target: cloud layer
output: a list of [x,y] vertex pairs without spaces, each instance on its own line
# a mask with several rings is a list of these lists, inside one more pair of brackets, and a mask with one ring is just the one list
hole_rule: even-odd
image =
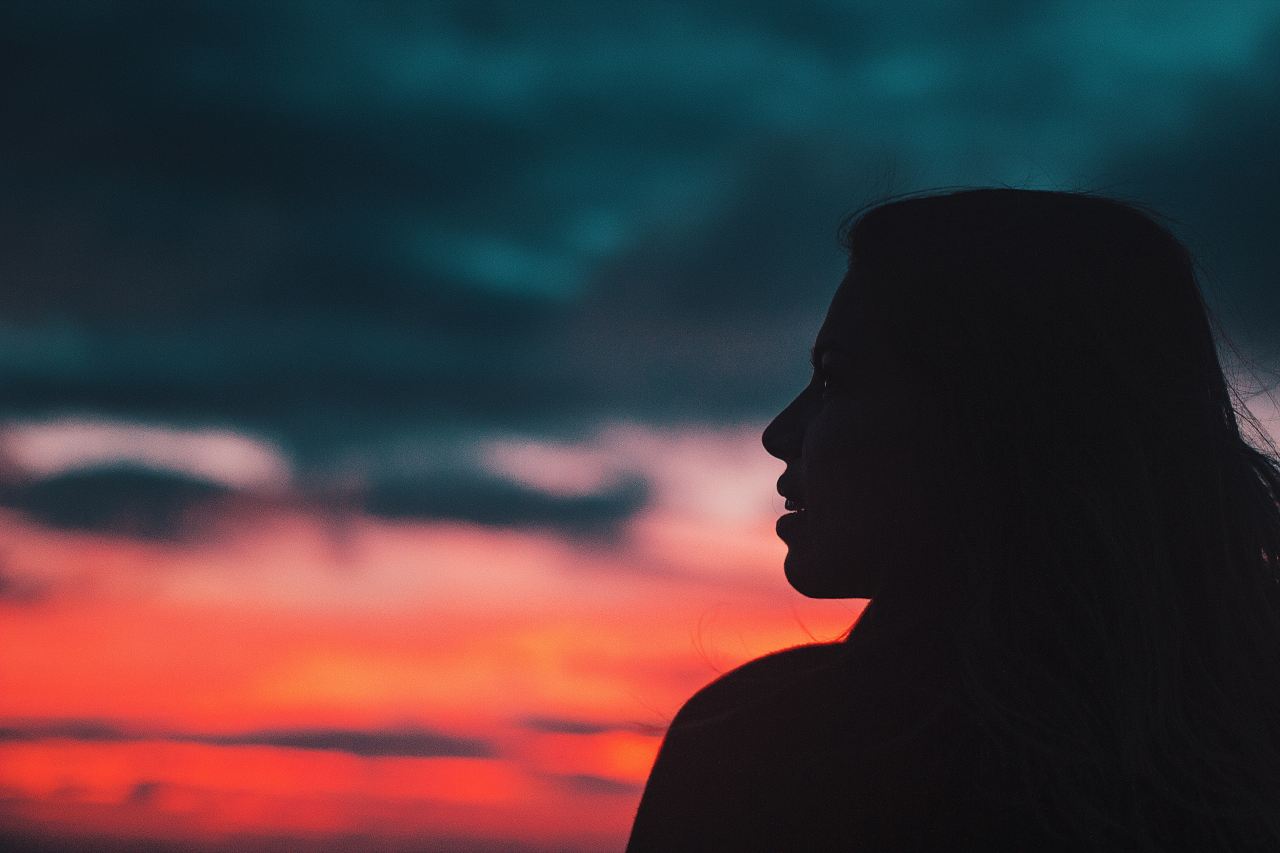
[[225,746],[268,746],[292,749],[336,751],[362,757],[438,758],[443,757],[486,758],[495,754],[494,746],[480,739],[455,736],[423,728],[352,729],[322,728],[266,729],[227,734],[176,732],[148,732],[124,728],[106,721],[92,720],[66,720],[17,725],[0,725],[0,743],[20,743],[47,740],[67,740],[97,743],[123,743],[145,741],[167,741]]
[[879,5],[807,3],[781,16],[766,4],[676,4],[649,12],[571,4],[532,13],[512,4],[431,4],[392,11],[355,4],[222,4],[119,15],[110,6],[13,4],[4,11],[7,126],[0,141],[7,192],[0,204],[0,374],[13,415],[76,411],[148,422],[228,427],[279,441],[302,466],[324,472],[339,459],[371,456],[407,434],[431,454],[474,430],[565,432],[613,416],[663,422],[766,418],[803,374],[803,352],[841,268],[833,234],[841,216],[884,192],[989,182],[1109,189],[1165,204],[1221,263],[1219,287],[1258,340],[1275,327],[1274,192],[1257,191],[1277,170],[1267,115],[1276,112],[1277,12],[1260,5],[1171,4],[1167,13],[1138,20],[1102,3],[960,12],[944,5],[908,27]]

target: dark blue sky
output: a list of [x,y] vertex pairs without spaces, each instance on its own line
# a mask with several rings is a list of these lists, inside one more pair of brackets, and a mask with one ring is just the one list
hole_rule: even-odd
[[[843,266],[835,235],[841,216],[887,193],[986,184],[1096,190],[1146,202],[1170,215],[1206,265],[1212,302],[1241,346],[1270,365],[1280,346],[1280,145],[1280,4],[1261,2],[880,3],[309,3],[6,3],[0,13],[0,182],[0,382],[12,417],[73,414],[158,424],[229,427],[279,443],[312,485],[353,469],[382,493],[388,515],[436,514],[461,487],[507,501],[504,484],[468,480],[467,449],[481,438],[513,433],[571,438],[620,417],[656,424],[766,421],[805,378],[806,349]],[[624,514],[640,495],[633,484],[614,498]]]

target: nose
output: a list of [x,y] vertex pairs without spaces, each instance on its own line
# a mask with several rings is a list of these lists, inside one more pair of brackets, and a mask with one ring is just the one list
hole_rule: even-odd
[[769,454],[783,461],[788,461],[799,457],[803,438],[802,395],[798,396],[772,420],[762,433],[762,444]]

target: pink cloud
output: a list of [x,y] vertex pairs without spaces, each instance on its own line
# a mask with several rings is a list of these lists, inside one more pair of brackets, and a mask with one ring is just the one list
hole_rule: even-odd
[[178,472],[238,488],[286,488],[291,478],[290,465],[281,450],[265,440],[229,430],[192,430],[100,419],[70,418],[46,421],[10,423],[0,433],[0,454],[19,470],[35,477],[45,477],[78,468],[108,464],[131,463]]

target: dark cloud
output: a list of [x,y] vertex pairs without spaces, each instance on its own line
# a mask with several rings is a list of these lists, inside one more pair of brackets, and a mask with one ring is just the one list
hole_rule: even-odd
[[604,733],[615,730],[616,726],[610,724],[568,719],[540,717],[532,717],[521,722],[525,728],[539,733],[585,735],[592,735]]
[[1280,364],[1280,245],[1274,237],[1280,218],[1280,157],[1277,153],[1276,115],[1280,115],[1280,91],[1268,82],[1280,76],[1280,30],[1276,28],[1255,75],[1240,79],[1207,80],[1199,91],[1195,109],[1182,133],[1150,141],[1149,146],[1120,154],[1110,170],[1118,190],[1146,202],[1172,218],[1174,228],[1188,242],[1203,264],[1207,294],[1214,309],[1237,341],[1273,366]]
[[26,721],[25,723],[0,725],[0,742],[25,742],[49,739],[66,739],[93,742],[118,742],[148,740],[165,740],[221,746],[270,746],[293,749],[338,751],[364,757],[490,757],[496,754],[493,745],[482,739],[457,736],[421,727],[403,727],[378,729],[300,728],[268,729],[226,734],[154,732],[124,728],[109,722],[96,720]]
[[[1124,188],[1169,206],[1224,259],[1222,284],[1265,339],[1276,327],[1274,147],[1276,11],[1187,5],[1149,22],[1100,2],[1066,7],[1007,2],[971,9],[946,6],[906,23],[882,3],[672,3],[644,9],[586,4],[440,3],[379,6],[352,3],[6,4],[0,12],[0,107],[0,373],[7,414],[98,413],[162,422],[230,426],[277,439],[315,476],[407,435],[505,431],[557,434],[619,416],[657,422],[766,420],[805,377],[804,353],[843,265],[833,235],[842,215],[884,193],[969,183]],[[378,485],[375,503],[388,515],[449,514],[434,496]],[[496,503],[559,520],[568,507],[500,493]],[[617,509],[588,501],[577,506],[588,529]]]
[[278,833],[257,835],[240,832],[217,837],[171,841],[130,837],[114,838],[101,834],[81,834],[59,826],[56,836],[47,826],[37,828],[17,828],[25,822],[18,816],[37,801],[17,793],[0,799],[0,817],[14,827],[0,826],[0,850],[22,853],[283,853],[302,849],[314,853],[422,853],[426,851],[458,851],[466,853],[548,853],[545,844],[530,843],[517,838],[433,833],[426,834],[396,835],[377,832],[335,832],[324,836],[308,835],[303,842],[296,837],[281,837]]
[[49,599],[53,593],[53,584],[45,581],[22,577],[12,572],[0,561],[0,602],[19,605],[33,605],[41,603]]
[[642,791],[643,786],[635,783],[589,774],[569,774],[552,777],[558,784],[576,793],[611,795],[637,795]]
[[[212,853],[219,850],[233,851],[245,849],[242,843],[227,843],[220,847],[203,844],[197,847],[189,842],[169,842],[132,838],[112,838],[101,835],[82,835],[72,832],[53,834],[46,829],[20,829],[15,826],[0,828],[0,849],[25,853],[198,853]],[[27,798],[16,796],[9,801],[14,804],[21,803]],[[268,845],[261,845],[251,849],[261,850],[265,853],[271,849]],[[15,825],[21,821],[11,820]]]
[[535,732],[552,734],[593,735],[617,731],[628,731],[650,736],[661,736],[666,728],[637,723],[610,722],[551,717],[530,717],[521,721],[522,727]]
[[163,788],[163,783],[153,780],[143,780],[134,784],[126,798],[126,802],[131,805],[146,806],[152,804]]
[[61,529],[111,533],[164,541],[174,541],[201,534],[208,519],[199,512],[231,494],[223,485],[175,473],[134,466],[114,465],[74,470],[34,481],[0,485],[0,504],[16,509],[42,524]]
[[97,742],[121,742],[139,739],[137,734],[106,721],[88,719],[86,720],[62,720],[31,722],[19,724],[0,724],[0,742],[24,742],[49,739],[64,739]]
[[581,361],[578,381],[611,409],[648,420],[678,420],[693,415],[712,420],[767,419],[804,384],[808,348],[844,270],[844,256],[837,243],[838,223],[871,191],[876,179],[861,173],[854,151],[835,152],[821,141],[781,138],[753,153],[750,166],[736,178],[734,195],[723,211],[701,227],[644,242],[610,260],[597,274],[599,284],[584,298],[561,342],[566,360],[575,352],[600,354]]
[[340,751],[363,757],[491,757],[495,751],[488,742],[480,739],[454,736],[419,728],[363,730],[314,728],[310,729],[275,729],[224,735],[183,735],[173,739],[223,746],[270,746],[295,749]]
[[[554,530],[581,539],[611,540],[646,503],[648,486],[635,477],[597,493],[571,496],[550,494],[481,472],[461,472],[455,465],[410,475],[402,471],[381,472],[364,489],[336,491],[317,483],[288,495],[261,495],[179,473],[138,466],[112,465],[71,470],[45,478],[0,483],[0,505],[18,510],[40,524],[59,529],[116,534],[162,542],[185,542],[210,536],[226,524],[291,504],[346,513],[355,506],[378,518],[408,521],[462,521],[488,526]],[[31,604],[45,599],[51,591],[50,585],[22,579],[0,568],[0,600]]]
[[600,493],[580,496],[562,497],[531,489],[497,478],[452,475],[416,478],[384,482],[374,487],[365,497],[364,508],[373,515],[390,519],[452,519],[502,527],[548,528],[583,537],[609,537],[645,504],[647,488],[643,481],[632,479]]

